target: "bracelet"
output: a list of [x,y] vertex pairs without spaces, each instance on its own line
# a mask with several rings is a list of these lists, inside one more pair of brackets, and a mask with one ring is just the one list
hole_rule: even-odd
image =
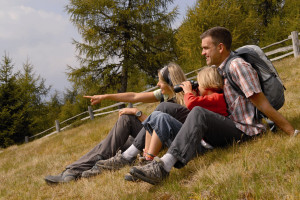
[[299,132],[300,131],[295,129],[294,135],[292,136],[296,137],[298,134]]

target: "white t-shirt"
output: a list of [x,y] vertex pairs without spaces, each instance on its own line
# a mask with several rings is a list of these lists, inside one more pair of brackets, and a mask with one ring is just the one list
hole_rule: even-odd
[[156,89],[158,90],[153,91],[154,95],[158,101],[161,101],[162,95],[165,102],[166,101],[167,101],[169,97],[170,96],[161,93],[161,89]]

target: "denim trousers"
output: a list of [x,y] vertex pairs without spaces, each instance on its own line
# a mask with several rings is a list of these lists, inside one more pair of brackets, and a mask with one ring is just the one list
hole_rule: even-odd
[[[181,105],[176,103],[166,102],[161,102],[156,108],[154,112],[156,111],[160,111],[160,112],[169,114],[173,118],[175,119],[182,124],[183,123],[184,123],[186,118],[188,115],[190,111],[185,107]],[[135,147],[141,151],[143,151],[143,150],[145,146],[145,136],[146,132],[145,128],[142,128],[141,130],[135,138],[133,144]]]
[[180,129],[182,125],[182,123],[170,115],[162,112],[160,111],[155,111],[142,123],[144,127],[149,133],[151,136],[154,130],[162,143],[168,147],[169,147]]

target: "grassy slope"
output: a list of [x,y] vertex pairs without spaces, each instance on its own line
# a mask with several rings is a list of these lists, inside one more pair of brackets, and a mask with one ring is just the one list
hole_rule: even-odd
[[[193,160],[184,168],[180,170],[174,169],[168,179],[162,185],[154,186],[144,183],[128,183],[123,180],[123,175],[129,171],[129,167],[116,172],[105,172],[97,177],[89,179],[84,179],[74,182],[57,186],[50,186],[44,183],[43,177],[49,174],[58,174],[69,164],[77,159],[104,138],[113,125],[117,118],[117,113],[102,118],[98,118],[76,128],[20,146],[14,146],[4,150],[0,155],[0,199],[190,199],[300,199],[300,136],[291,139],[281,132],[276,134],[268,133],[256,140],[239,145],[234,145],[226,149],[217,149]],[[274,63],[287,89],[286,94],[286,104],[280,111],[291,123],[299,129],[300,113],[300,87],[299,83],[300,73],[300,59],[289,58]],[[150,113],[156,104],[141,105],[142,109]]]

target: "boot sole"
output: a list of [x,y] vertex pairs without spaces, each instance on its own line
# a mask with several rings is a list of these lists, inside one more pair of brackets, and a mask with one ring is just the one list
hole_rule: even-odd
[[55,185],[63,183],[64,182],[59,182],[50,180],[45,178],[46,179],[44,179],[47,184],[51,185]]
[[44,177],[45,182],[52,185],[57,184],[67,183],[72,181],[76,181],[79,177],[72,179],[68,181],[61,181],[50,179],[46,177],[45,179]]
[[97,176],[101,174],[102,172],[93,174],[85,175],[83,173],[81,177],[84,178],[89,178]]
[[133,182],[137,182],[141,180],[135,177],[130,174],[126,174],[124,177],[125,180],[128,181]]

